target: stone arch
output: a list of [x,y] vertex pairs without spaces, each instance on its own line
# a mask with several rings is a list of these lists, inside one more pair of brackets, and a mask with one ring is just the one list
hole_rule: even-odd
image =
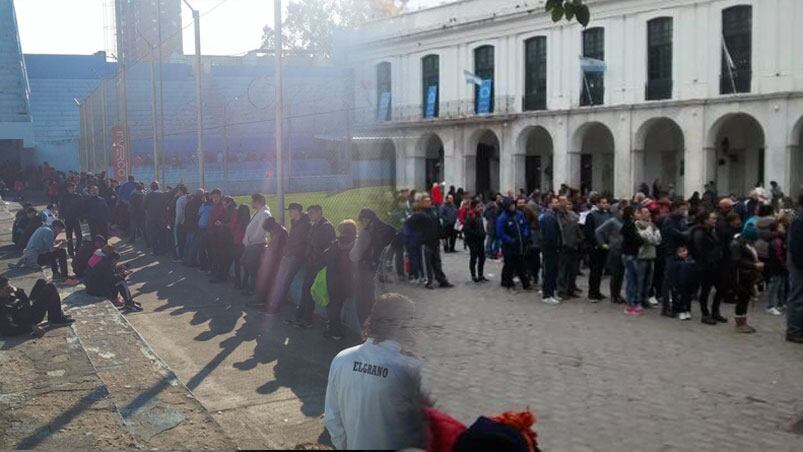
[[580,189],[585,192],[594,191],[612,195],[614,190],[615,158],[614,160],[615,146],[614,136],[610,128],[604,123],[595,121],[582,124],[575,130],[572,140],[574,153],[579,155],[570,162],[571,171],[579,173]]
[[516,189],[524,188],[528,194],[535,190],[546,191],[553,188],[554,162],[554,144],[551,134],[545,127],[538,125],[532,125],[524,128],[519,134],[516,143],[514,158],[514,179]]
[[444,147],[444,140],[435,132],[427,132],[418,141],[416,148],[416,154],[423,157],[422,161],[425,187],[429,188],[434,183],[439,183],[444,180],[444,158],[445,154]]
[[709,130],[706,141],[708,153],[707,157],[711,163],[707,176],[707,180],[716,181],[718,193],[722,195],[728,194],[743,195],[747,193],[758,183],[764,183],[765,171],[765,134],[764,129],[758,120],[752,115],[742,112],[724,114],[714,122]]
[[660,191],[665,191],[671,194],[683,195],[684,160],[685,139],[682,130],[675,120],[663,116],[648,119],[638,128],[634,137],[632,162],[634,189],[643,183],[647,184],[652,192],[657,184]]
[[482,128],[473,132],[468,140],[469,151],[466,156],[466,175],[467,187],[474,187],[475,192],[488,194],[499,190],[500,184],[500,156],[501,142],[498,133],[490,128]]

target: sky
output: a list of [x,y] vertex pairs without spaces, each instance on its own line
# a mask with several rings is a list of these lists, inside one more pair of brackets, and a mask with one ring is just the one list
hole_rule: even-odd
[[[16,9],[23,53],[80,54],[90,54],[102,50],[111,50],[114,46],[113,31],[107,27],[115,25],[112,14],[113,8],[105,5],[113,4],[114,0],[14,0]],[[240,55],[259,46],[264,25],[273,22],[273,2],[269,0],[188,0],[191,5],[201,12],[201,32],[203,53],[207,55]],[[191,11],[183,4],[182,15],[185,53],[193,53],[194,38]],[[411,0],[409,6],[414,9],[440,4],[443,0]],[[104,22],[104,15],[109,18]]]

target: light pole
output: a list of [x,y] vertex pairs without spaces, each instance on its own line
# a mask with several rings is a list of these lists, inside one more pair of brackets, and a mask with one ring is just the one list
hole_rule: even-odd
[[203,71],[201,55],[200,24],[200,16],[199,11],[193,8],[187,0],[182,0],[192,12],[194,24],[195,38],[196,71],[197,125],[197,153],[199,169],[199,188],[205,188],[205,161],[203,135],[203,124],[204,118],[203,113],[202,86],[202,77]]
[[282,56],[283,51],[282,38],[282,15],[281,0],[274,0],[275,62],[275,136],[276,158],[276,169],[275,174],[277,186],[278,220],[281,225],[285,223],[284,201],[283,166],[283,122],[284,118],[283,105],[283,79]]

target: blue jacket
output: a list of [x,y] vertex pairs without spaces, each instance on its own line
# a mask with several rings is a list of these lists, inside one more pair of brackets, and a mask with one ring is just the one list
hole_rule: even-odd
[[562,246],[562,236],[557,217],[553,211],[547,209],[539,218],[539,222],[542,238],[542,244],[541,249],[545,251],[558,251]]
[[505,255],[524,255],[528,247],[530,236],[530,226],[524,214],[518,210],[512,213],[506,210],[496,219],[496,233],[498,237],[502,242],[503,251]]
[[99,196],[90,196],[85,198],[84,203],[84,218],[90,221],[104,222],[108,221],[109,215],[109,209],[105,199]]
[[131,195],[134,191],[136,186],[135,182],[127,181],[118,187],[118,197],[124,204],[128,205],[130,201]]
[[688,225],[685,218],[671,215],[664,219],[661,229],[661,233],[662,243],[666,251],[666,256],[674,256],[678,248],[687,242],[687,237]]
[[27,251],[35,251],[39,254],[45,253],[51,251],[54,245],[54,232],[49,225],[42,225],[33,233],[29,240],[25,249]]
[[206,229],[210,224],[213,207],[211,203],[206,202],[201,205],[199,209],[199,219],[198,226],[202,229]]

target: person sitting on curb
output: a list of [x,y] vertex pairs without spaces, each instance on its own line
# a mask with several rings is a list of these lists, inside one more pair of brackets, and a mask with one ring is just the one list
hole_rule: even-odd
[[27,333],[31,333],[38,337],[42,337],[45,332],[38,324],[47,316],[48,322],[51,326],[69,325],[75,321],[62,312],[61,301],[57,288],[51,283],[47,283],[44,279],[37,280],[29,297],[24,290],[12,286],[7,278],[0,276],[0,336],[15,336]]
[[89,260],[84,281],[87,294],[107,298],[116,303],[119,295],[123,302],[124,312],[139,312],[143,310],[140,304],[135,302],[125,279],[125,267],[118,264],[119,256],[110,245],[106,245],[95,253]]
[[43,224],[36,230],[29,240],[21,258],[16,264],[8,264],[12,268],[33,268],[38,270],[42,266],[50,266],[53,272],[53,279],[66,280],[68,276],[67,267],[67,253],[64,247],[66,243],[63,239],[56,240],[56,238],[64,229],[64,224],[59,220],[55,220],[51,225]]
[[107,245],[107,239],[102,235],[97,235],[92,242],[89,242],[82,245],[77,254],[72,261],[72,269],[77,278],[83,278],[87,269],[90,258],[100,249]]

